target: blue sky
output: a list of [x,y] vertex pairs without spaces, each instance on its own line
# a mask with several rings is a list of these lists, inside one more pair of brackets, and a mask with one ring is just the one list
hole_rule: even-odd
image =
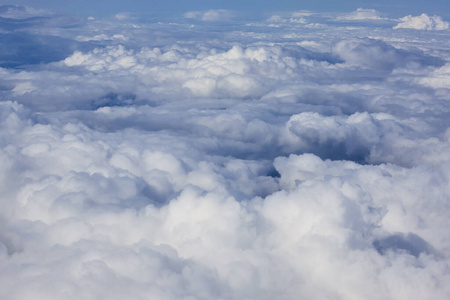
[[432,0],[428,1],[416,0],[399,0],[395,1],[385,0],[370,1],[368,0],[353,0],[337,1],[327,0],[313,1],[277,0],[279,1],[269,0],[254,1],[248,0],[234,0],[230,1],[218,0],[195,0],[191,1],[173,0],[160,1],[152,0],[116,0],[112,1],[100,0],[96,1],[84,0],[79,0],[75,1],[69,0],[17,0],[13,1],[9,0],[0,0],[1,5],[7,4],[26,5],[34,7],[45,8],[54,11],[82,15],[105,16],[112,15],[120,12],[177,13],[195,10],[220,9],[227,9],[243,11],[268,12],[280,11],[299,10],[303,9],[322,12],[330,12],[351,11],[359,7],[376,9],[395,16],[424,13],[433,14],[438,14],[446,18],[450,13],[450,2],[447,0]]

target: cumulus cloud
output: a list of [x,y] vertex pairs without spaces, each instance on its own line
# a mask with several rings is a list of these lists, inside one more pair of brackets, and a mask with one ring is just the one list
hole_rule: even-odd
[[[446,299],[450,297],[449,186],[450,174],[449,73],[447,32],[397,30],[368,21],[354,29],[307,12],[279,14],[281,18],[248,24],[243,20],[219,30],[213,22],[188,23],[140,21],[135,18],[76,21],[49,14],[44,20],[10,19],[0,25],[10,38],[0,54],[0,244],[0,298],[11,299],[149,299]],[[186,17],[207,21],[222,21],[221,11],[188,13]],[[25,49],[45,44],[37,57],[8,53],[6,49]],[[379,15],[371,10],[357,10],[356,15],[365,19]],[[301,19],[324,22],[323,26],[310,28]]]
[[420,30],[445,30],[449,29],[449,23],[445,21],[439,16],[431,16],[431,17],[426,14],[422,14],[419,16],[413,16],[409,15],[402,18],[400,18],[400,23],[395,26],[394,25],[394,29],[398,29],[405,28]]
[[423,85],[431,87],[437,89],[448,89],[448,84],[450,81],[450,64],[447,63],[443,66],[435,70],[430,74],[427,76],[423,77],[419,80]]
[[355,11],[351,12],[351,13],[340,16],[337,17],[336,20],[341,21],[347,21],[366,20],[381,20],[385,19],[380,16],[379,12],[374,9],[367,9],[359,8]]
[[402,67],[409,65],[410,67],[432,65],[438,66],[443,64],[443,61],[434,57],[425,55],[419,51],[407,51],[393,47],[393,46],[379,40],[370,39],[364,38],[366,39],[348,39],[338,42],[334,47],[333,51],[345,60],[345,62],[353,65],[371,69],[372,70],[391,70],[395,68]]
[[296,25],[302,24],[306,26],[313,26],[318,24],[310,23],[310,18],[308,17],[314,16],[314,13],[307,11],[297,11],[299,12],[295,12],[288,14],[279,14],[273,15],[266,19],[266,22],[269,22],[271,27],[274,27],[281,26],[281,24],[285,24],[285,25],[290,23]]

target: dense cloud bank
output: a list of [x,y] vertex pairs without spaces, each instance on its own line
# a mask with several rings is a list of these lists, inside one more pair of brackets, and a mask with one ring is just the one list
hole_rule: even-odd
[[[239,14],[226,11],[190,12],[174,23],[124,14],[110,20],[83,19],[56,15],[36,9],[9,6],[0,8],[1,45],[0,52],[0,203],[0,299],[432,299],[450,298],[450,105],[450,63],[449,32],[435,16],[432,27],[418,28],[418,19],[389,20],[373,9],[362,9],[337,17],[301,12],[247,22]],[[421,31],[404,29],[411,26],[417,29],[444,29]]]

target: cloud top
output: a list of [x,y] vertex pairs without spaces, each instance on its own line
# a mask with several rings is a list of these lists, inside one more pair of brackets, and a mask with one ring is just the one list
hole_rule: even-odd
[[380,16],[379,12],[374,9],[368,9],[358,8],[357,10],[347,14],[337,17],[336,19],[340,21],[348,21],[369,20],[381,20],[385,18],[380,17]]
[[445,21],[439,16],[431,16],[431,17],[426,14],[422,14],[419,16],[413,16],[409,15],[399,19],[402,21],[393,28],[396,29],[401,29],[403,28],[421,30],[449,30],[449,23]]

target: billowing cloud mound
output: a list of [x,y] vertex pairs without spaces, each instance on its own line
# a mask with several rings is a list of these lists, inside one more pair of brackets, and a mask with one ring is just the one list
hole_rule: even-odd
[[[450,295],[450,198],[449,39],[448,32],[396,30],[371,23],[353,29],[315,14],[297,13],[274,19],[228,24],[192,20],[150,21],[133,16],[103,20],[62,17],[57,15],[3,20],[1,34],[8,37],[8,47],[0,47],[0,269],[0,299],[315,299],[448,299]],[[21,49],[22,56],[7,49]],[[306,23],[292,20],[306,17]]]
[[449,23],[445,21],[444,22],[440,16],[431,16],[431,17],[426,14],[422,14],[419,16],[413,16],[409,15],[404,17],[400,19],[401,22],[394,27],[394,29],[407,28],[421,30],[445,30],[449,29]]
[[358,8],[357,10],[349,14],[347,14],[337,17],[337,20],[342,21],[367,20],[377,20],[384,19],[380,17],[379,12],[374,9],[368,9]]

